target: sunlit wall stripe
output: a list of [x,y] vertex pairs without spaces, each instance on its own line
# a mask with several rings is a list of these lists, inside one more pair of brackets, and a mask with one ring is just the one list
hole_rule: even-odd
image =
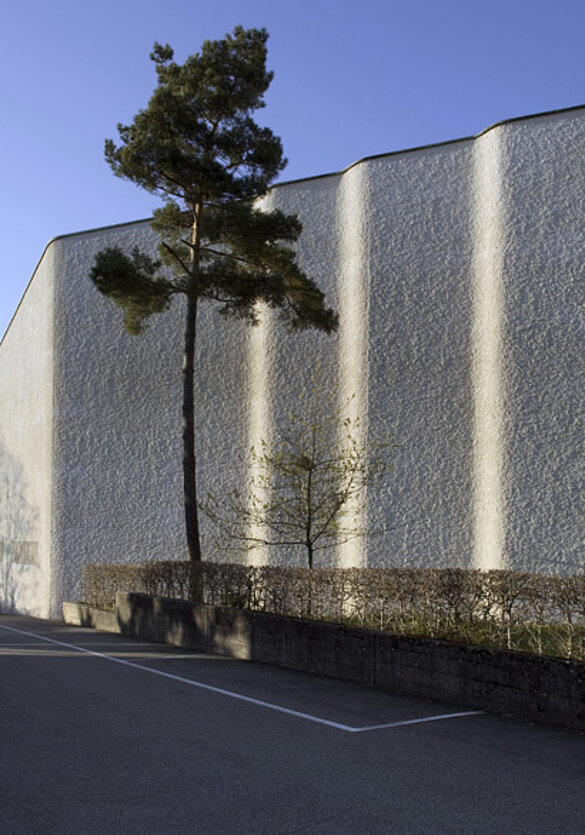
[[[260,454],[263,441],[269,444],[273,431],[273,423],[270,396],[272,375],[271,371],[270,332],[273,325],[269,308],[263,302],[256,305],[259,322],[256,326],[248,328],[247,361],[249,387],[247,395],[248,403],[248,438],[247,451],[248,471],[246,485],[252,485],[257,474],[257,468],[249,452],[253,448]],[[251,548],[246,558],[248,563],[254,565],[260,565],[269,563],[269,548],[261,545]],[[248,529],[248,536],[262,538],[265,533],[261,526],[253,525]],[[262,208],[269,212],[273,207],[273,196],[269,194],[262,201]],[[269,497],[255,489],[256,494],[261,501],[266,501]]]
[[493,130],[478,139],[474,145],[474,241],[473,274],[473,345],[474,443],[474,563],[476,567],[485,570],[504,567],[505,527],[504,490],[504,439],[503,435],[505,370],[503,360],[504,293],[503,282],[505,219],[505,207],[502,194],[502,135],[500,130]]
[[[252,448],[261,453],[262,441],[269,442],[272,431],[272,422],[270,402],[270,355],[269,350],[270,312],[264,304],[258,304],[259,325],[248,328],[248,360],[249,378],[248,401],[248,451]],[[251,549],[247,556],[247,563],[254,565],[268,564],[268,547],[259,545]],[[246,484],[252,484],[257,473],[254,459],[248,454],[248,476]],[[249,537],[262,538],[264,533],[261,526],[252,525],[248,532]],[[261,501],[266,501],[269,497],[255,490]]]
[[[338,258],[339,364],[339,396],[341,405],[351,419],[358,417],[360,422],[357,440],[360,445],[366,442],[368,427],[368,378],[369,314],[369,263],[367,239],[368,193],[367,164],[358,164],[346,172],[341,179],[336,200],[336,217]],[[342,567],[358,566],[367,564],[367,539],[361,536],[338,546],[338,565]],[[361,506],[363,501],[357,501],[348,507],[346,525],[358,531],[367,529],[367,506]]]

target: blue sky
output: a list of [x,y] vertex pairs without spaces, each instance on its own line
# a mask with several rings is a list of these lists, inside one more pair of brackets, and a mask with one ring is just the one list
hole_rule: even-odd
[[115,178],[103,159],[103,139],[116,137],[116,123],[127,122],[147,102],[156,80],[149,54],[155,40],[172,44],[178,61],[198,50],[204,39],[221,37],[236,25],[264,27],[270,32],[268,65],[276,75],[259,118],[281,136],[289,163],[282,179],[293,179],[342,169],[361,157],[472,135],[500,120],[585,103],[585,62],[583,55],[585,4],[580,0],[391,0],[300,0],[284,3],[273,0],[105,0],[93,4],[72,0],[24,0],[17,4],[5,4],[0,15],[0,97],[3,115],[0,142],[1,198],[0,205],[0,336],[5,330],[47,242],[54,236],[148,216],[156,201],[131,184]]

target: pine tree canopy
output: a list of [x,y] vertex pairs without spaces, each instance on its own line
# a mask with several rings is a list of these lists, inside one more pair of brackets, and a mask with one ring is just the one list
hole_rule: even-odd
[[118,125],[120,144],[107,139],[104,154],[114,173],[162,197],[163,207],[155,211],[151,225],[160,238],[158,262],[135,250],[131,259],[117,248],[101,252],[90,275],[98,289],[124,309],[126,329],[139,334],[147,317],[166,308],[173,294],[183,293],[193,298],[219,301],[221,312],[255,321],[258,300],[278,309],[282,318],[293,328],[315,327],[330,333],[337,327],[337,316],[325,306],[323,293],[297,266],[293,247],[303,229],[296,216],[277,211],[263,211],[256,204],[285,165],[280,139],[252,119],[252,111],[264,107],[263,97],[273,77],[266,69],[266,30],[235,28],[233,33],[218,41],[208,41],[182,65],[175,63],[172,47],[155,44],[151,57],[156,67],[158,82],[147,108],[138,112],[130,125]]

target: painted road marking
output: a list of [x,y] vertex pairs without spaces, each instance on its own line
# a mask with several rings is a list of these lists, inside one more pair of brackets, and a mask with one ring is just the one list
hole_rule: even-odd
[[350,733],[360,733],[457,718],[475,715],[481,715],[483,711],[463,711],[437,715],[363,727],[354,727],[288,708],[194,680],[189,679],[122,659],[118,657],[99,652],[27,631],[4,625],[0,625],[0,629],[6,630],[70,649],[119,664],[200,689],[205,690],[308,721],[330,727]]

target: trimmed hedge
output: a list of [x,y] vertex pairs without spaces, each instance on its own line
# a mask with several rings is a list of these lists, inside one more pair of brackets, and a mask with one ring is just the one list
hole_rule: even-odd
[[237,607],[283,615],[346,623],[379,630],[470,642],[491,646],[570,658],[585,658],[585,574],[566,576],[547,576],[501,570],[484,572],[461,569],[380,568],[320,569],[232,564],[165,561],[133,565],[87,565],[84,571],[84,601],[99,608],[113,608],[116,592],[141,592],[168,598],[193,599],[213,605]]

